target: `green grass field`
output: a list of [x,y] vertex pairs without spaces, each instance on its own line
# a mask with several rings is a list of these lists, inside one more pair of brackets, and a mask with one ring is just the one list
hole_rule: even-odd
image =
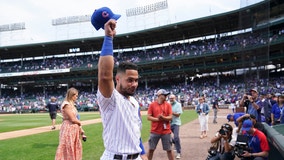
[[[54,158],[58,143],[58,139],[59,131],[51,131],[44,133],[38,134],[5,140],[0,140],[0,159],[7,160],[50,160]],[[25,114],[21,115],[10,115],[0,116],[0,131],[4,132],[22,129],[32,128],[42,126],[46,126],[50,125],[50,120],[47,114]],[[84,126],[83,127],[85,131],[88,138],[86,142],[82,142],[83,146],[83,160],[98,160],[103,153],[104,149],[102,138],[102,123],[92,124]],[[197,118],[197,114],[192,110],[185,110],[181,117],[184,124],[193,120]],[[150,124],[145,115],[143,118],[142,140],[146,142],[149,136]],[[81,120],[85,120],[99,118],[98,114],[94,112],[88,113],[80,113],[81,117]],[[60,124],[60,120],[57,120],[57,123]]]
[[[34,128],[36,127],[49,126],[51,125],[51,121],[48,113],[39,113],[35,114],[21,114],[5,115],[1,115],[0,118],[0,124],[1,128],[0,129],[0,133],[24,129]],[[100,118],[100,116],[97,111],[95,115],[95,112],[84,112],[80,113],[81,117],[81,120],[88,120],[93,119]],[[56,124],[60,124],[61,123],[60,118],[61,117],[57,116],[57,120]]]

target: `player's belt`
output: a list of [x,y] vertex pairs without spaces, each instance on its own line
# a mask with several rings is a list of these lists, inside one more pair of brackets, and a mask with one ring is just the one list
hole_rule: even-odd
[[[127,159],[134,159],[138,158],[139,153],[135,153],[137,154],[127,155]],[[123,155],[119,155],[115,154],[114,156],[114,160],[115,159],[121,160],[123,157]]]

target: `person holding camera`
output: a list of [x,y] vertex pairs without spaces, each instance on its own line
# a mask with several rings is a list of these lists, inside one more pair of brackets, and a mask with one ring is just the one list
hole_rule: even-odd
[[207,158],[207,160],[234,160],[235,156],[233,150],[234,152],[234,148],[236,137],[236,133],[233,129],[231,125],[227,123],[226,123],[222,125],[221,128],[215,135],[211,140],[212,145],[214,145],[214,147],[209,149],[209,155]]
[[246,113],[254,115],[256,117],[257,121],[261,122],[261,116],[260,111],[261,113],[260,103],[259,105],[260,101],[258,99],[258,91],[255,89],[251,89],[250,92],[251,95],[247,94],[244,94],[240,102],[240,107],[245,107],[247,108]]
[[248,142],[247,142],[249,150],[245,150],[242,155],[242,160],[267,160],[269,153],[270,148],[268,143],[267,138],[264,133],[255,128],[254,129],[253,123],[251,119],[247,119],[242,123],[242,127],[241,131],[242,135],[246,135],[248,139]]

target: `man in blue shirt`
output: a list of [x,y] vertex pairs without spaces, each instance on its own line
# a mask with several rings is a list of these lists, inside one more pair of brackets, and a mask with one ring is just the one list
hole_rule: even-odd
[[176,100],[176,96],[172,94],[169,97],[170,102],[172,106],[172,115],[171,128],[172,132],[174,135],[173,142],[175,146],[177,153],[177,154],[176,158],[179,159],[181,158],[181,147],[179,135],[179,128],[181,124],[180,114],[181,115],[183,113],[181,103],[177,102]]
[[271,115],[271,120],[272,120],[271,124],[274,125],[282,123],[282,124],[284,123],[284,119],[283,115],[284,111],[284,95],[280,95],[278,98],[277,103],[276,103],[272,106]]
[[242,116],[246,114],[242,112],[237,112],[239,113],[229,114],[227,116],[228,122],[234,121],[234,123],[236,126],[237,128],[239,124],[238,123],[237,119]]
[[258,91],[256,89],[252,89],[251,88],[250,93],[252,95],[244,94],[240,102],[240,107],[247,107],[247,109],[246,113],[250,114],[255,116],[258,122],[259,122],[263,121],[261,120],[261,116],[260,111],[261,111],[260,102],[258,98]]

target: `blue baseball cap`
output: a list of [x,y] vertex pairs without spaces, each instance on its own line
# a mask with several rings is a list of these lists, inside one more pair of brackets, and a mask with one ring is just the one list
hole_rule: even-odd
[[232,117],[234,116],[232,114],[228,114],[227,117],[228,122],[232,121],[231,120],[231,116]]
[[99,30],[100,28],[104,29],[104,25],[108,20],[113,19],[117,20],[122,16],[118,14],[114,14],[111,10],[110,8],[106,7],[101,7],[103,8],[96,9],[92,15],[91,18],[91,22],[93,26],[94,26],[96,30]]
[[242,131],[249,131],[253,126],[253,124],[251,120],[249,119],[248,119],[244,121],[242,125]]

